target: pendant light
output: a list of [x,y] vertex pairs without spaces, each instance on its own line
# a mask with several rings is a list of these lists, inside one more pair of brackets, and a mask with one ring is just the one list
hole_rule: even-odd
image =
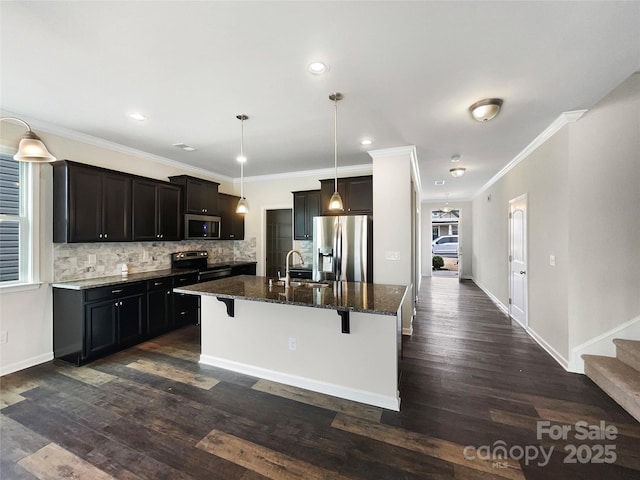
[[31,129],[28,123],[16,117],[1,117],[0,121],[11,120],[19,122],[23,124],[27,127],[28,131],[21,136],[17,153],[15,154],[13,158],[18,161],[39,163],[55,161],[57,159],[52,155],[51,155],[42,141]]
[[235,117],[241,121],[241,143],[240,154],[237,159],[241,166],[241,197],[237,204],[236,213],[239,214],[247,214],[249,210],[248,204],[244,196],[243,185],[243,177],[244,163],[246,163],[246,158],[244,155],[243,143],[244,133],[243,125],[245,120],[249,118],[247,115],[241,114]]
[[335,168],[334,187],[334,192],[330,199],[328,209],[332,211],[344,211],[343,201],[338,191],[337,180],[337,102],[344,97],[341,93],[336,92],[329,95],[329,99],[334,102],[334,164]]
[[449,205],[449,201],[448,200],[449,194],[447,193],[446,192],[445,197],[446,197],[444,206],[440,208],[441,211],[445,213],[449,213],[453,210],[452,209]]

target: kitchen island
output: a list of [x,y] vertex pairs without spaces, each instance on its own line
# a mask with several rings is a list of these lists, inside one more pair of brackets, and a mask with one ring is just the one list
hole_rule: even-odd
[[332,282],[326,285],[293,282],[288,288],[278,284],[271,285],[266,277],[238,276],[179,288],[175,292],[201,295],[201,363],[376,406],[398,411],[400,406],[398,385],[401,344],[401,309],[406,293],[406,286],[343,282]]

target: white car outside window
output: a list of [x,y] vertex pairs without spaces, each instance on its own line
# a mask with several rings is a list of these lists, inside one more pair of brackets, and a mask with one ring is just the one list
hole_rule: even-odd
[[432,242],[432,254],[442,254],[457,255],[458,251],[458,235],[448,235],[439,237]]

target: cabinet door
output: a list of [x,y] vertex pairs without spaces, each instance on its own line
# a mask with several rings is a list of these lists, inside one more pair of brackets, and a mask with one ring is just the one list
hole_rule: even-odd
[[306,211],[307,197],[305,192],[293,192],[293,212],[294,234],[294,240],[307,240],[306,219]]
[[365,176],[363,177],[351,178],[346,181],[346,198],[345,211],[350,214],[373,214],[373,203],[372,180],[372,176]]
[[205,182],[203,186],[202,206],[205,214],[213,215],[218,213],[218,184],[211,182]]
[[104,174],[103,179],[103,240],[112,241],[131,241],[131,179],[124,176],[108,174]]
[[117,305],[115,300],[109,300],[107,301],[87,304],[85,308],[85,357],[94,357],[115,348],[117,344],[116,321]]
[[165,288],[153,290],[148,292],[147,326],[147,332],[150,337],[156,336],[167,331],[169,328],[170,316],[172,307],[171,304],[171,287],[170,280]]
[[198,214],[205,213],[205,208],[202,201],[205,193],[205,187],[204,182],[193,179],[186,179],[186,206],[185,208],[187,213],[194,213]]
[[180,200],[181,192],[179,188],[168,185],[159,185],[159,203],[158,207],[159,217],[159,235],[162,240],[180,240],[180,228],[182,217],[180,209]]
[[69,242],[90,242],[101,241],[102,229],[102,172],[78,167],[70,168],[69,179]]
[[118,342],[119,346],[135,343],[140,340],[143,334],[143,321],[145,318],[145,294],[141,294],[123,298],[117,302],[118,336]]
[[319,216],[321,211],[320,200],[320,191],[312,191],[307,193],[306,205],[305,222],[305,233],[308,239],[313,239],[313,221],[314,217]]
[[240,197],[226,194],[218,194],[218,209],[221,220],[221,233],[220,238],[223,239],[240,240],[244,239],[244,215],[240,215],[236,213],[236,208]]
[[132,236],[133,240],[157,240],[157,225],[157,185],[155,182],[138,179],[133,179],[133,196],[132,200],[133,206],[133,234]]

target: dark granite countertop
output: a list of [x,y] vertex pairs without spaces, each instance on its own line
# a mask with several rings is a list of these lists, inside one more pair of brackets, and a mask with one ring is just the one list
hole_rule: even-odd
[[244,300],[295,305],[387,315],[396,315],[401,305],[407,289],[404,285],[389,285],[348,282],[331,282],[328,287],[292,286],[286,292],[284,286],[278,285],[269,286],[267,277],[241,275],[178,288],[174,290],[179,293],[196,294]]
[[135,273],[131,273],[126,277],[118,275],[114,276],[100,277],[82,280],[78,280],[63,282],[52,283],[51,286],[55,288],[60,288],[78,290],[108,286],[126,284],[172,276],[177,276],[189,273],[198,273],[197,269],[165,269],[152,271]]

